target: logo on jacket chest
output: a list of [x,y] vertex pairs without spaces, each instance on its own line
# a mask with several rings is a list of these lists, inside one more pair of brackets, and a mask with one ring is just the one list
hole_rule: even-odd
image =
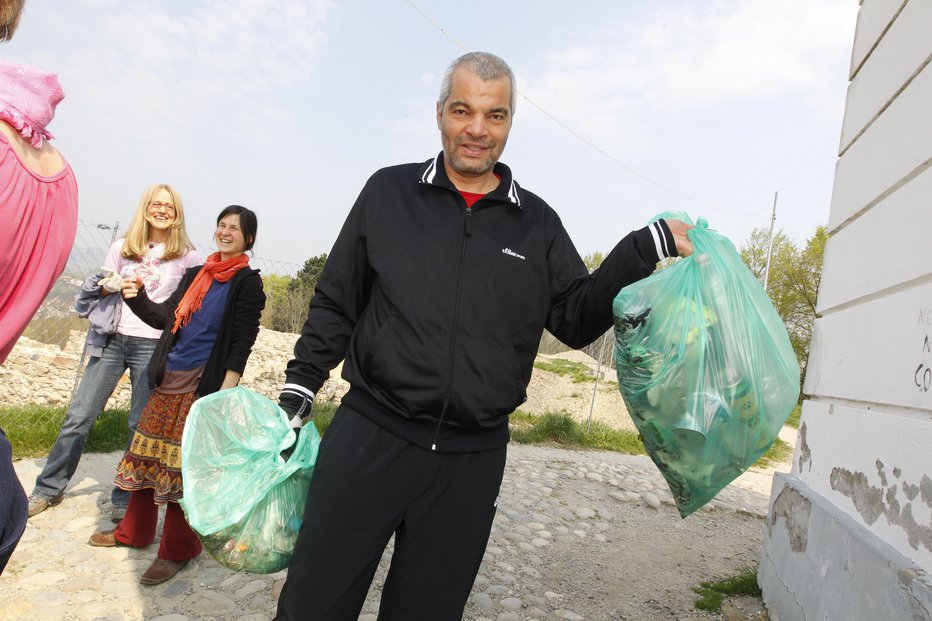
[[503,248],[502,253],[516,258],[522,260],[526,260],[525,256],[517,253],[509,248]]

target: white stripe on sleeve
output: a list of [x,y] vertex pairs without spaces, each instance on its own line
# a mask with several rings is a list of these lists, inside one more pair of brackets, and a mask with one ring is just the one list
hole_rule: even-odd
[[309,399],[313,400],[315,396],[314,392],[300,385],[291,383],[285,383],[282,389],[282,393],[288,391],[297,393],[304,396]]
[[649,229],[653,239],[658,258],[662,259],[668,256],[663,250],[664,244],[663,233],[656,222],[649,226]]

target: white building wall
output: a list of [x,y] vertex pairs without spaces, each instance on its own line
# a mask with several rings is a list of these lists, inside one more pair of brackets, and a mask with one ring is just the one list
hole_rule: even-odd
[[764,596],[774,620],[932,619],[932,283],[932,0],[863,0],[859,13],[831,207],[818,308],[804,392],[807,396],[791,473],[775,477],[759,575]]

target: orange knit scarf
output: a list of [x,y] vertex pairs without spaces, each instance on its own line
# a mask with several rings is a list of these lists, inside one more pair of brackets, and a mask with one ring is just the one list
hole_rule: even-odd
[[239,271],[249,265],[249,258],[245,253],[225,260],[221,260],[219,251],[210,255],[183,296],[175,311],[175,321],[172,329],[173,333],[182,327],[188,324],[194,313],[200,309],[204,298],[214,280],[221,282],[227,282]]

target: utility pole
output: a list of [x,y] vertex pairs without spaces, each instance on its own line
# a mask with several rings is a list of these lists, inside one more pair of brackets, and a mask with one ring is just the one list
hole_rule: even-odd
[[778,193],[775,190],[769,237],[763,285],[766,293],[767,290],[773,243],[773,233],[776,216],[776,209]]

